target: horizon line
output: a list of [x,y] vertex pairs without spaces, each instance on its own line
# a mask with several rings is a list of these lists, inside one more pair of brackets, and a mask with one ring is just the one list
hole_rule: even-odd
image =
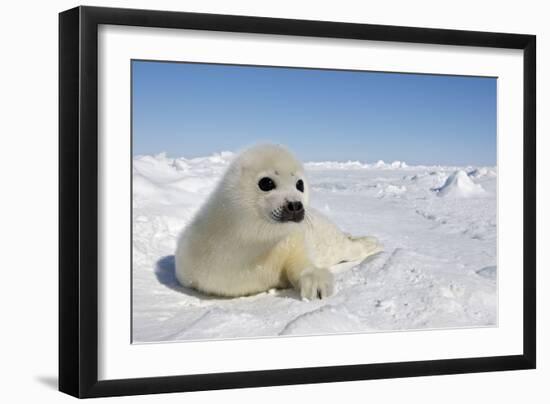
[[[482,164],[468,163],[464,164],[442,163],[410,163],[404,160],[396,159],[387,160],[383,159],[376,159],[371,162],[364,160],[351,159],[343,160],[331,159],[333,160],[300,160],[303,164],[314,163],[323,163],[352,164],[354,163],[372,167],[373,169],[376,164],[382,164],[391,165],[395,163],[405,164],[408,167],[398,167],[401,168],[425,166],[428,167],[434,166],[447,167],[497,167],[498,163],[492,164]],[[207,155],[198,155],[190,157],[186,156],[175,156],[165,151],[154,153],[142,153],[132,154],[132,160],[138,157],[155,157],[164,155],[168,159],[185,159],[187,160],[220,156],[227,153],[229,154],[236,155],[240,153],[228,150],[224,150],[219,152],[214,152]]]

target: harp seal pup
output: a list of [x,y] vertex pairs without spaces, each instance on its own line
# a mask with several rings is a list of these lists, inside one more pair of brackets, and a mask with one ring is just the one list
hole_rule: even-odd
[[302,164],[283,146],[269,144],[263,144],[249,148],[238,155],[232,162],[216,188],[194,218],[179,237],[175,256],[176,276],[181,284],[208,294],[230,297],[244,296],[266,291],[273,288],[294,287],[303,299],[321,299],[333,294],[333,276],[330,268],[346,262],[355,264],[382,250],[375,237],[352,237],[344,233],[324,216],[308,206],[310,192]]

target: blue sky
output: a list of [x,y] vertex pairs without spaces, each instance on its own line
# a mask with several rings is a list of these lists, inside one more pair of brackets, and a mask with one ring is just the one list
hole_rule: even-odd
[[257,142],[272,142],[286,144],[303,161],[344,160],[359,160],[364,162],[401,160],[411,164],[496,165],[496,78],[489,78],[284,68],[140,61],[133,61],[132,91],[133,115],[133,155],[166,152],[169,156],[197,157],[225,150],[236,151]]

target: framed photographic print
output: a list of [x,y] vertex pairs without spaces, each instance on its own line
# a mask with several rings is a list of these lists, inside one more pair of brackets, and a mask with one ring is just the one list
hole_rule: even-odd
[[59,14],[60,172],[60,260],[59,389],[78,398],[476,372],[535,368],[536,361],[535,214],[535,36],[527,35],[159,11],[79,7]]

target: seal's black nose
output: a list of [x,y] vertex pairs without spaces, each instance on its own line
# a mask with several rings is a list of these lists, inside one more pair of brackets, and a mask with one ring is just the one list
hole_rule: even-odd
[[303,211],[303,206],[301,202],[297,201],[291,202],[293,201],[289,201],[286,206],[286,209],[291,212],[296,213]]
[[305,216],[305,212],[304,207],[302,203],[298,201],[289,201],[284,205],[281,217],[281,222],[286,222],[291,221],[299,223],[303,220]]

